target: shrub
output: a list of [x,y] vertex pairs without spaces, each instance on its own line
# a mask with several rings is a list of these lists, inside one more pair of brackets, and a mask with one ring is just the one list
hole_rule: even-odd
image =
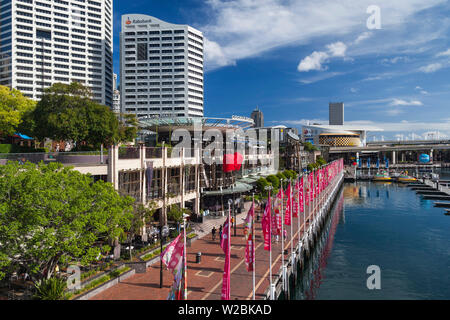
[[46,279],[38,281],[35,285],[36,292],[34,298],[38,300],[66,300],[67,298],[65,294],[66,283],[67,282],[60,278],[49,278],[51,279]]

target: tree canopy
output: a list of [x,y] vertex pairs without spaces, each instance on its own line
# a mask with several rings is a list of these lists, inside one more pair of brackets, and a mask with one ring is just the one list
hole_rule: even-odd
[[95,261],[99,254],[108,252],[111,241],[120,237],[129,229],[133,215],[133,198],[120,196],[112,184],[101,181],[94,183],[91,177],[56,163],[34,165],[30,162],[20,166],[17,162],[10,162],[0,168],[0,280],[7,273],[21,269],[26,271],[35,280],[50,279],[57,264],[65,265],[77,259],[84,264]]
[[37,103],[23,95],[19,90],[13,89],[12,90],[5,86],[0,86],[0,135],[13,135],[17,130],[20,124],[22,123],[24,115],[34,109]]
[[37,104],[35,109],[29,116],[28,122],[29,130],[27,133],[41,140],[48,138],[53,140],[66,141],[74,141],[78,144],[83,142],[94,147],[98,147],[102,144],[113,144],[121,142],[131,141],[136,138],[137,130],[137,121],[135,115],[121,115],[120,118],[110,110],[110,108],[91,100],[91,93],[89,89],[78,83],[75,82],[69,85],[60,83],[55,84],[51,87],[46,89],[42,98]]

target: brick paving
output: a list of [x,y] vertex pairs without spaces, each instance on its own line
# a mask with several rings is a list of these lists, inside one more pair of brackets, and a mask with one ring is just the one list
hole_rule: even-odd
[[[209,221],[209,226],[205,227],[201,238],[191,244],[193,245],[187,248],[187,254],[188,300],[219,300],[221,295],[222,281],[224,262],[224,253],[220,247],[217,233],[216,240],[212,241],[210,231],[213,225],[220,225],[227,217],[222,217],[214,222]],[[164,268],[163,288],[160,288],[160,264],[156,263],[149,267],[146,274],[137,274],[95,296],[90,300],[166,300],[174,277]],[[231,242],[232,247],[231,256],[231,300],[247,300],[252,299],[252,272],[247,272],[245,264],[245,241],[243,235],[243,227],[242,220],[246,213],[237,216],[237,233],[234,237],[234,228],[230,230],[232,235]],[[269,286],[269,252],[263,249],[263,238],[261,226],[261,220],[255,224],[256,256],[256,300],[263,299],[264,293]],[[274,280],[281,267],[281,238],[279,242],[273,241],[272,250],[273,267],[272,272]],[[294,243],[294,249],[298,242],[297,219],[293,217]],[[284,247],[290,252],[290,227],[286,227],[288,237]],[[195,260],[197,251],[202,253],[201,262],[197,264]],[[285,255],[286,262],[290,255]],[[246,204],[246,212],[250,204]]]

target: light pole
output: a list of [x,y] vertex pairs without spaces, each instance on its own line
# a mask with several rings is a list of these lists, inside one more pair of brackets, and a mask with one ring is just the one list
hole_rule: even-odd
[[[168,233],[168,226],[166,225],[160,227],[160,243],[161,255],[163,251],[163,249],[164,239],[167,237]],[[164,287],[163,286],[163,266],[162,259],[160,259],[160,288]]]

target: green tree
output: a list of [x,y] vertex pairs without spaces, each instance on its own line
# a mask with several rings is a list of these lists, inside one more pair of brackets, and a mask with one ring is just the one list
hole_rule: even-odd
[[322,156],[318,156],[316,160],[316,164],[317,163],[319,167],[325,165],[326,163],[326,162]]
[[302,145],[304,145],[304,149],[309,152],[317,151],[318,150],[316,146],[315,147],[312,143],[308,142],[306,142]]
[[20,165],[16,162],[10,162],[0,168],[0,248],[1,278],[8,271],[24,268],[33,280],[50,279],[57,265],[64,266],[75,260],[79,260],[85,265],[97,259],[99,254],[109,252],[108,242],[120,237],[130,226],[133,215],[133,198],[120,196],[112,184],[101,181],[93,183],[91,175],[86,175],[57,163],[35,165],[31,163]]
[[146,206],[141,203],[134,205],[133,216],[131,220],[130,227],[127,231],[128,239],[130,251],[129,250],[130,256],[130,260],[132,260],[132,255],[131,244],[132,240],[136,235],[141,234],[144,226],[153,221],[153,216],[156,210],[156,205],[154,202],[150,202],[148,206]]
[[179,230],[181,222],[183,222],[183,216],[184,214],[191,215],[191,211],[190,210],[186,208],[182,208],[177,204],[173,205],[171,205],[169,210],[167,213],[167,217],[169,221],[174,221],[177,225],[177,229]]
[[77,143],[77,148],[81,142],[98,148],[102,144],[113,144],[121,142],[132,141],[136,136],[138,128],[135,116],[131,115],[122,115],[120,120],[108,107],[91,100],[91,94],[89,89],[78,83],[75,82],[69,85],[58,83],[47,89],[35,109],[29,116],[29,123],[31,134],[40,140],[47,138],[54,140],[73,141]]
[[256,184],[257,190],[259,193],[264,195],[268,192],[265,189],[265,187],[269,186],[270,184],[265,178],[261,177],[261,178],[257,180]]
[[278,177],[274,175],[270,175],[266,177],[266,180],[272,185],[274,189],[279,189],[280,185],[280,181]]
[[19,90],[13,89],[12,90],[5,86],[0,86],[0,135],[6,136],[7,135],[13,135],[17,130],[23,120],[24,115],[34,109],[36,105],[36,102],[24,96]]

